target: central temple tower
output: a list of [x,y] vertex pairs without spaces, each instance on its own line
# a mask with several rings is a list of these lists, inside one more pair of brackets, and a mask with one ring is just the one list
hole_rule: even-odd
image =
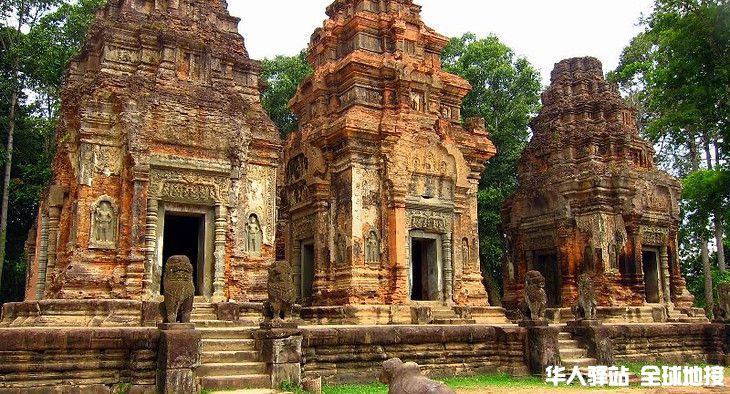
[[292,265],[303,304],[321,306],[364,305],[406,305],[416,300],[443,305],[488,305],[479,266],[476,192],[486,161],[496,153],[481,119],[468,119],[464,128],[461,123],[460,106],[471,88],[468,82],[441,69],[441,54],[449,39],[427,27],[420,18],[421,7],[408,0],[336,0],[327,9],[328,20],[312,36],[307,59],[315,72],[301,84],[290,106],[300,119],[300,129],[290,135],[286,143],[282,195],[282,215],[285,255]]

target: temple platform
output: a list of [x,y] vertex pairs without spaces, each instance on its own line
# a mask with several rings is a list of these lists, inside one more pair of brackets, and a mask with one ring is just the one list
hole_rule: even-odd
[[[678,308],[668,309],[662,304],[648,304],[643,306],[610,307],[600,306],[596,310],[597,319],[607,324],[642,323],[705,323],[709,322],[705,315],[704,309],[698,308]],[[551,323],[555,324],[564,323],[571,320],[574,320],[574,316],[570,308],[546,308],[546,317]]]

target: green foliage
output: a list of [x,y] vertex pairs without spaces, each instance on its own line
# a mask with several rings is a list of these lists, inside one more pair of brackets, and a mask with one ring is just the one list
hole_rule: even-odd
[[313,72],[306,60],[306,49],[295,56],[277,56],[273,59],[263,59],[262,64],[262,72],[261,77],[267,85],[263,93],[262,102],[263,106],[272,120],[278,127],[283,138],[298,127],[298,117],[288,109],[288,103],[294,96],[300,83]]
[[[690,292],[695,296],[694,306],[701,308],[706,308],[707,302],[704,291],[704,277],[702,271],[702,265],[699,260],[699,256],[693,256],[693,260],[683,266],[683,273],[686,277],[687,287]],[[714,266],[712,270],[713,284],[713,297],[716,299],[718,295],[717,290],[717,286],[719,283],[730,282],[730,272],[727,271],[722,273]]]
[[[706,222],[707,218],[714,212],[718,210],[725,212],[725,218],[730,207],[730,171],[723,169],[717,170],[703,170],[692,173],[684,178],[682,182],[683,186],[682,196],[685,201],[687,213],[691,218],[696,216]],[[701,227],[706,227],[705,222]]]
[[679,143],[687,142],[687,129],[711,132],[721,130],[727,135],[730,116],[730,91],[726,88],[730,82],[730,9],[724,1],[685,0],[680,2],[665,0],[658,0],[653,14],[643,22],[647,28],[645,32],[636,37],[624,51],[619,68],[616,73],[623,86],[640,84],[644,85],[647,103],[654,115],[648,126],[648,131],[654,136],[669,133]]
[[34,89],[60,89],[64,74],[71,58],[79,52],[87,31],[95,16],[95,10],[105,4],[107,0],[80,0],[61,4],[54,12],[44,15],[29,33],[23,51],[25,55],[25,71],[32,79]]
[[23,5],[27,13],[27,28],[19,34],[11,26],[0,26],[0,37],[5,44],[13,44],[10,50],[0,52],[0,93],[0,128],[3,132],[3,149],[6,145],[10,97],[13,90],[19,87],[21,92],[16,109],[13,158],[8,196],[9,200],[8,227],[5,263],[3,267],[3,284],[0,288],[0,302],[22,299],[25,286],[26,259],[24,245],[37,214],[38,202],[45,187],[51,179],[51,166],[55,145],[56,117],[62,78],[71,58],[79,51],[88,27],[93,20],[96,7],[102,5],[106,0],[52,1],[34,1],[12,1],[4,4],[5,15],[17,14],[19,5]]
[[280,387],[279,386],[280,391],[289,393],[298,394],[307,394],[307,390],[306,392],[300,385],[297,385],[291,382],[285,382],[283,383],[282,383]]
[[539,73],[525,58],[519,57],[494,35],[479,39],[473,34],[467,33],[461,37],[452,39],[443,54],[443,66],[445,70],[463,77],[471,83],[473,90],[465,99],[462,110],[463,117],[477,116],[485,118],[490,135],[498,150],[498,155],[489,161],[481,181],[478,196],[479,212],[480,256],[484,273],[494,279],[501,278],[501,265],[505,249],[501,224],[501,208],[504,202],[517,188],[517,162],[530,136],[529,123],[533,115],[539,111],[541,86]]
[[[699,305],[704,305],[702,264],[699,255],[701,238],[714,238],[708,227],[711,217],[722,220],[726,218],[730,185],[725,171],[730,133],[730,11],[726,0],[656,0],[654,12],[642,21],[646,30],[633,39],[622,55],[619,67],[611,76],[629,97],[639,112],[642,131],[658,145],[658,158],[671,172],[687,178],[683,181],[684,190],[681,204],[683,219],[680,235],[685,274],[690,289],[697,299]],[[700,150],[711,150],[715,171],[701,171]],[[728,223],[725,219],[720,225],[728,229]]]

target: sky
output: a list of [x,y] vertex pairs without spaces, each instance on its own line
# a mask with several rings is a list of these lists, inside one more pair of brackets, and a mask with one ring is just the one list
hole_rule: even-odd
[[[594,56],[603,62],[605,72],[616,68],[622,50],[636,34],[642,30],[638,23],[642,14],[649,15],[654,0],[415,0],[423,9],[422,16],[426,24],[440,33],[450,37],[459,36],[466,32],[472,32],[481,38],[493,33],[518,54],[525,57],[540,70],[544,84],[548,84],[550,73],[555,63],[563,59],[576,56]],[[239,29],[245,39],[250,56],[255,59],[271,58],[277,55],[294,55],[307,46],[309,39],[315,28],[320,27],[326,17],[325,9],[333,0],[228,0],[230,13],[242,19]]]

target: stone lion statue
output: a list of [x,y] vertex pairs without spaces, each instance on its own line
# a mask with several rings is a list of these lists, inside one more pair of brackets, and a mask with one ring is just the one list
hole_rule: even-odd
[[286,315],[291,313],[293,305],[295,304],[296,298],[295,284],[292,278],[291,270],[287,261],[277,261],[269,267],[267,285],[269,298],[265,306],[266,317],[276,322],[280,322],[286,318]]
[[188,256],[178,255],[169,258],[165,264],[165,269],[163,282],[164,288],[164,313],[165,323],[189,323],[192,310],[195,292],[195,288],[193,280],[193,268]]
[[726,322],[730,322],[730,283],[725,282],[717,284],[718,298],[718,302],[714,309],[714,317],[716,321]]
[[389,394],[455,394],[454,391],[444,384],[430,379],[422,375],[420,368],[416,363],[411,362],[403,363],[399,358],[394,358],[388,360],[383,363],[383,369],[380,376],[380,382],[389,385]]
[[588,273],[584,273],[579,276],[578,281],[578,297],[575,304],[572,308],[573,313],[577,319],[595,320],[596,316],[596,310],[597,306],[595,290],[593,283]]
[[534,271],[528,271],[525,276],[525,296],[523,308],[523,312],[529,320],[544,320],[547,301],[547,296],[544,288],[545,284],[545,280],[541,273],[533,270]]

